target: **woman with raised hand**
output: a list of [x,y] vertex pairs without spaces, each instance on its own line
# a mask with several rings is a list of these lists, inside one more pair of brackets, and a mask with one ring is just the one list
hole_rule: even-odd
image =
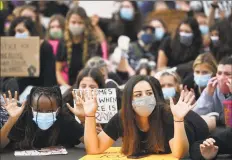
[[77,122],[73,117],[63,111],[62,104],[62,96],[59,87],[33,87],[28,97],[26,102],[20,107],[17,103],[17,92],[15,92],[15,96],[13,99],[11,92],[8,92],[9,97],[8,99],[4,93],[4,98],[5,104],[3,107],[8,111],[9,117],[7,121],[4,125],[0,130],[1,144],[0,148],[9,147],[13,149],[20,149],[24,150],[29,149],[38,149],[48,147],[61,145],[67,147],[72,147],[80,143],[83,139],[84,130],[82,125]]
[[84,138],[87,154],[98,154],[102,153],[111,146],[120,137],[122,137],[123,144],[122,145],[122,153],[130,157],[137,157],[144,156],[148,154],[154,154],[171,153],[176,157],[180,158],[186,156],[189,150],[189,146],[198,139],[205,139],[208,135],[208,129],[207,125],[201,117],[190,110],[196,105],[192,103],[195,98],[192,92],[186,92],[182,91],[178,102],[175,106],[172,99],[170,99],[170,107],[168,107],[164,100],[160,84],[155,78],[148,76],[133,76],[127,83],[124,89],[123,97],[122,108],[108,123],[105,127],[103,131],[98,134],[95,129],[96,125],[95,114],[97,110],[96,94],[86,94],[83,99],[79,98],[84,107],[85,115],[85,127]]

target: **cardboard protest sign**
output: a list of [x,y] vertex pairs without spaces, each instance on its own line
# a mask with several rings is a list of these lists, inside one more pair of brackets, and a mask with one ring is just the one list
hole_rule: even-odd
[[[108,123],[109,120],[118,112],[117,107],[117,102],[116,89],[114,88],[108,88],[106,89],[98,89],[96,90],[97,94],[97,99],[98,107],[95,117],[96,115],[96,122],[99,123]],[[84,90],[79,89],[75,89],[73,90],[76,95],[81,94],[78,96],[84,96]],[[75,105],[75,101],[74,99],[74,103]],[[87,93],[90,94],[92,93]],[[93,90],[92,91],[93,93]]]
[[[119,147],[111,147],[102,154],[96,155],[87,155],[81,158],[80,160],[129,160],[129,158],[121,153],[120,154],[120,150],[121,148]],[[139,159],[141,160],[178,160],[178,159],[174,157],[170,154],[165,154],[163,155],[152,155],[142,158]]]
[[186,17],[187,17],[187,12],[183,11],[173,10],[161,10],[159,11],[155,11],[150,13],[147,18],[146,20],[147,24],[149,22],[153,19],[159,19],[163,20],[167,27],[169,32],[170,32],[173,36],[178,26],[182,20]]
[[1,44],[0,42],[1,48],[1,77],[38,77],[40,72],[40,67],[39,69],[40,63],[40,58],[39,60],[40,54],[40,42],[39,37],[18,38],[12,37],[1,37]]

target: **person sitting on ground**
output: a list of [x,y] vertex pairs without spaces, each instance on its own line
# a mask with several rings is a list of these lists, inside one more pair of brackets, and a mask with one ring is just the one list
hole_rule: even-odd
[[96,95],[93,93],[85,96],[85,99],[79,98],[83,106],[86,117],[85,124],[85,133],[84,138],[87,154],[98,154],[102,153],[111,146],[121,136],[123,141],[122,146],[122,153],[130,158],[145,156],[149,154],[153,154],[172,153],[173,156],[180,158],[185,156],[188,154],[189,148],[195,141],[205,139],[209,133],[207,125],[203,119],[197,114],[190,110],[195,106],[191,104],[195,98],[192,92],[186,92],[182,91],[179,101],[175,106],[171,98],[170,101],[170,108],[166,105],[159,82],[154,77],[135,75],[127,83],[124,89],[123,97],[122,108],[109,122],[104,129],[97,136],[95,115],[97,107]]
[[216,77],[211,78],[208,83],[207,86],[201,95],[197,102],[197,106],[192,110],[201,115],[210,114],[208,113],[214,112],[218,113],[219,117],[218,121],[220,125],[221,124],[225,124],[224,122],[224,118],[223,101],[232,97],[231,91],[230,91],[232,76],[232,56],[227,56],[229,57],[224,57],[219,63],[219,64],[217,68],[217,72]]
[[31,91],[26,102],[25,102],[20,106],[18,106],[17,101],[17,91],[13,99],[11,92],[9,91],[8,96],[9,100],[4,93],[4,99],[5,103],[4,107],[7,111],[9,115],[9,118],[0,131],[1,140],[1,144],[0,148],[8,148],[24,150],[37,148],[38,149],[48,147],[61,145],[67,147],[72,147],[84,141],[83,140],[84,129],[82,125],[77,122],[74,118],[68,114],[65,114],[62,105],[63,104],[61,92],[59,87],[34,87]]
[[188,89],[192,88],[194,90],[196,98],[196,100],[198,99],[203,91],[206,87],[208,83],[209,80],[213,77],[215,77],[217,70],[217,63],[214,57],[211,53],[203,53],[197,57],[193,64],[193,68],[194,74],[191,75],[186,78],[183,83],[183,86],[187,86]]

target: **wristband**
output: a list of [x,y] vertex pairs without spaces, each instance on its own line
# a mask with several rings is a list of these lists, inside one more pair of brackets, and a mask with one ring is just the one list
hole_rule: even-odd
[[213,9],[219,8],[218,4],[212,4],[214,3],[211,4],[212,8],[215,8]]
[[91,116],[85,115],[85,117],[94,117],[95,119],[95,116]]
[[184,120],[182,121],[178,121],[174,120],[174,122],[184,122]]

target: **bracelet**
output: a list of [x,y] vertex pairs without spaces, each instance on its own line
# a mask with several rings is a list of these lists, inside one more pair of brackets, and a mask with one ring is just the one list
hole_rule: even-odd
[[215,9],[220,7],[217,5],[219,4],[213,4],[212,2],[211,7]]
[[85,115],[85,117],[94,117],[95,119],[95,116],[91,116]]
[[174,122],[184,122],[184,120],[182,121],[178,121],[174,120]]

